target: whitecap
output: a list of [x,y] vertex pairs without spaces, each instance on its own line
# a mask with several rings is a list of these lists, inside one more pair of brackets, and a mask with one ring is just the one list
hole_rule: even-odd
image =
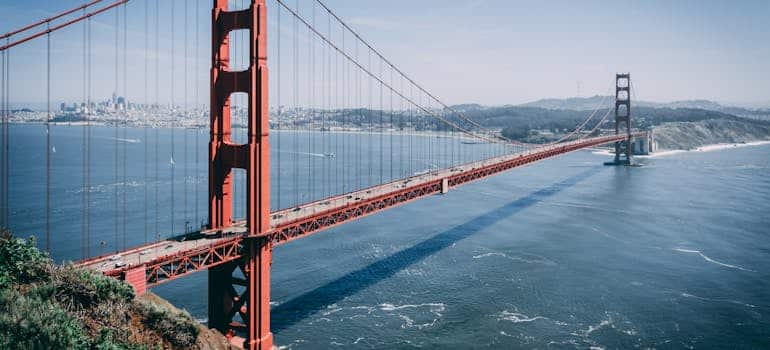
[[512,312],[505,310],[497,315],[499,321],[506,320],[504,321],[509,321],[514,323],[518,323],[531,322],[539,320],[547,320],[547,317],[540,316],[536,316],[532,317],[516,312]]
[[705,260],[712,263],[722,266],[749,272],[757,272],[754,270],[748,269],[740,266],[724,263],[713,259],[702,253],[701,251],[688,249],[678,248],[674,248],[675,251],[686,253],[697,254],[701,256]]
[[530,259],[525,257],[517,256],[512,256],[499,252],[490,252],[482,254],[473,256],[472,259],[479,259],[496,256],[504,258],[509,260],[532,264],[541,264],[549,266],[553,266],[558,265],[553,261],[544,257],[532,254],[525,254],[536,258]]
[[429,303],[415,304],[395,305],[388,303],[378,304],[380,310],[385,311],[394,311],[403,309],[412,308],[429,307],[432,312],[437,313],[440,317],[440,312],[444,311],[446,307],[444,303]]
[[699,300],[715,302],[723,302],[730,303],[743,306],[750,308],[756,308],[757,306],[755,305],[736,300],[728,299],[715,299],[703,297],[684,292],[680,294],[682,297],[689,298],[699,299]]

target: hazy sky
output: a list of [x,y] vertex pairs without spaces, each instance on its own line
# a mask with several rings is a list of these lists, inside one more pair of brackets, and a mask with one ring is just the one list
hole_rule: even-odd
[[[327,4],[396,64],[431,91],[449,103],[516,104],[542,98],[576,96],[579,83],[581,96],[608,93],[615,72],[631,72],[637,99],[664,101],[688,99],[709,99],[730,104],[770,106],[770,1],[617,1],[409,0],[370,1],[366,0],[327,0]],[[189,20],[188,99],[193,100],[193,86],[198,85],[202,102],[207,98],[210,1],[188,2]],[[82,26],[55,35],[52,46],[55,57],[55,94],[63,99],[82,95]],[[14,100],[35,101],[44,76],[44,40],[37,40],[11,52],[15,83]],[[55,11],[72,7],[84,0],[38,0],[20,1],[0,0],[0,31],[4,32]],[[144,0],[132,0],[129,6],[129,95],[139,99],[143,93]],[[114,14],[97,17],[94,49],[101,49],[94,59],[100,66],[94,77],[114,77]],[[195,66],[193,19],[196,5],[199,12],[199,66]],[[169,26],[171,0],[161,0],[161,26]],[[106,96],[114,89],[113,78],[96,82],[94,88]],[[183,0],[175,0],[177,26],[182,25]],[[177,58],[177,90],[182,84],[182,58]],[[177,30],[177,50],[183,46],[182,31]],[[165,83],[161,82],[161,100],[167,99]],[[308,0],[299,0],[306,16]],[[161,54],[161,67],[168,61],[167,55]],[[270,0],[272,22],[276,4]],[[163,33],[160,40],[167,43],[168,33]],[[285,0],[293,6],[296,0]]]

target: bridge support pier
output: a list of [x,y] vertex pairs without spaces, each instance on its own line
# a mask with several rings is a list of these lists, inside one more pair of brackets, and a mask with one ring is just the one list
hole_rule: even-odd
[[209,269],[209,327],[218,330],[227,336],[233,345],[247,349],[264,349],[268,350],[272,348],[272,334],[269,328],[270,306],[270,268],[272,257],[272,246],[269,241],[263,238],[245,238],[243,248],[244,254],[241,259],[217,266]]
[[[214,0],[212,16],[211,121],[211,135],[209,161],[209,228],[215,231],[232,225],[231,171],[235,168],[246,169],[246,225],[248,230],[240,248],[242,258],[209,269],[209,326],[221,331],[229,337],[234,345],[249,349],[267,350],[272,348],[273,342],[270,330],[270,272],[272,244],[265,235],[270,229],[270,200],[268,122],[267,17],[266,0],[251,0],[248,9],[228,11],[228,0]],[[248,93],[248,143],[236,144],[231,140],[230,97],[236,92]],[[249,30],[249,67],[242,71],[229,71],[229,35],[232,30]]]

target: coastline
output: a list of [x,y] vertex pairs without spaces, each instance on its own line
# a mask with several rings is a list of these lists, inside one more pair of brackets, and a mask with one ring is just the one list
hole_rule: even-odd
[[[705,145],[689,150],[664,150],[647,155],[635,155],[635,157],[644,158],[655,158],[690,152],[711,152],[725,150],[729,149],[749,147],[766,145],[770,145],[770,140],[764,140],[760,141],[755,141],[740,143],[721,143]],[[608,150],[595,150],[591,153],[599,155],[613,155],[614,153],[607,149]]]

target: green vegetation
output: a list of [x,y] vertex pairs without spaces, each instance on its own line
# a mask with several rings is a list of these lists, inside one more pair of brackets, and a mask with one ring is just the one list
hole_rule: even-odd
[[125,283],[93,272],[72,267],[55,265],[47,255],[36,248],[34,239],[25,240],[13,238],[6,234],[0,237],[0,349],[184,349],[195,348],[200,327],[187,313],[169,309],[169,305],[156,304],[151,297],[135,298],[133,289]]

